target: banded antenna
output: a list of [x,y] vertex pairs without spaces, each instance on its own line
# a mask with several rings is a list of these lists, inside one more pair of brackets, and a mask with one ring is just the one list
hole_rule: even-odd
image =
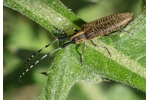
[[48,47],[58,41],[57,37],[55,40],[48,44],[44,47],[39,50],[35,53],[30,56],[25,63],[24,67],[25,65],[25,69],[30,60],[36,56],[38,54],[44,49]]
[[[30,66],[27,68],[26,69],[19,77],[19,81],[21,82],[21,78],[32,68],[42,60],[48,56],[49,55],[57,51],[58,51],[67,46],[70,44],[71,44],[75,43],[71,41],[66,43],[54,50],[49,52],[43,56]],[[39,50],[35,53],[31,55],[25,63],[25,67],[29,62],[29,61],[33,60],[31,59],[33,58],[38,54],[44,49],[48,47],[56,42],[61,40],[65,40],[68,39],[68,36],[64,36],[64,37],[57,38],[53,41],[41,49]]]

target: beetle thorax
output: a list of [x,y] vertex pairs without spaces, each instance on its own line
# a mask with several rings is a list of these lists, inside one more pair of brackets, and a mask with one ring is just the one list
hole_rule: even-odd
[[77,32],[72,36],[70,37],[70,41],[74,41],[76,45],[77,44],[78,44],[85,41],[86,39],[85,32],[82,30]]

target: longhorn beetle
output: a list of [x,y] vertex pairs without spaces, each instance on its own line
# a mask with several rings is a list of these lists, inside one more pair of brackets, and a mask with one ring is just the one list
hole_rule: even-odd
[[[41,49],[39,50],[30,57],[28,59],[25,64],[25,66],[27,65],[29,61],[44,49],[48,47],[58,41],[63,40],[68,40],[70,41],[63,44],[63,45],[54,50],[49,52],[43,56],[38,60],[30,66],[20,75],[19,80],[23,77],[22,76],[37,64],[43,59],[49,55],[57,51],[62,49],[71,44],[75,44],[84,43],[82,50],[82,54],[84,53],[85,43],[86,40],[90,40],[93,45],[97,46],[92,40],[100,37],[101,36],[108,35],[108,34],[119,30],[127,25],[132,18],[132,13],[127,12],[125,13],[116,14],[105,17],[102,18],[85,24],[83,25],[81,30],[76,30],[78,29],[73,28],[74,32],[74,34],[70,36],[65,36],[57,38],[52,42],[47,45]],[[109,50],[105,47],[102,48],[105,48],[108,52],[110,54]],[[84,57],[82,56],[81,56],[82,58]]]

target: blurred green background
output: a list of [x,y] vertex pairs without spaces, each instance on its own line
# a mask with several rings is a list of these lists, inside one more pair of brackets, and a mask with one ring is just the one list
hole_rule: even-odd
[[[37,100],[45,84],[46,80],[46,76],[39,73],[47,71],[53,61],[55,54],[48,57],[42,61],[33,69],[28,72],[22,79],[23,82],[21,84],[18,80],[20,74],[25,70],[24,65],[25,62],[28,58],[30,56],[38,50],[43,47],[54,39],[53,35],[33,21],[17,12],[10,9],[4,7],[4,16],[3,20],[4,32],[4,41],[3,48],[4,52],[3,61],[4,65],[3,76],[4,82],[3,80],[4,88],[3,87],[4,95],[4,100]],[[102,17],[116,13],[127,12],[133,12],[135,19],[142,12],[141,7],[141,0],[61,0],[66,6],[78,16],[84,20],[88,22]],[[80,82],[74,85],[71,90],[68,96],[67,100],[146,100],[146,94],[138,90],[121,84],[116,82],[110,81],[112,82],[103,82],[98,84],[94,84],[85,82]],[[38,55],[31,63],[33,63],[37,59],[49,51],[54,49],[59,46],[57,42],[55,45],[51,46]]]

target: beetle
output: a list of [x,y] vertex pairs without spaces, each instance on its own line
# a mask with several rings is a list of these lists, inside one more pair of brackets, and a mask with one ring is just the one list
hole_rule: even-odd
[[[30,57],[29,58],[26,62],[25,65],[26,66],[30,60],[34,57],[44,49],[48,47],[58,41],[63,40],[68,40],[69,38],[69,41],[65,43],[61,46],[54,50],[49,52],[43,56],[38,60],[30,66],[20,75],[19,80],[23,77],[22,76],[37,64],[43,59],[49,55],[57,51],[62,49],[71,44],[77,44],[84,43],[82,50],[82,55],[84,52],[85,47],[85,43],[88,39],[93,45],[97,46],[93,41],[93,39],[99,38],[99,37],[107,35],[111,33],[119,30],[124,27],[131,21],[133,14],[128,12],[124,13],[122,13],[116,14],[101,18],[97,20],[87,23],[82,26],[81,30],[76,30],[78,29],[73,28],[70,30],[74,30],[74,34],[70,36],[65,36],[57,38],[53,41],[41,49],[39,50]],[[109,50],[105,47],[102,48],[105,48],[108,52],[110,54]],[[82,58],[81,61],[83,58],[83,56],[80,57]]]

